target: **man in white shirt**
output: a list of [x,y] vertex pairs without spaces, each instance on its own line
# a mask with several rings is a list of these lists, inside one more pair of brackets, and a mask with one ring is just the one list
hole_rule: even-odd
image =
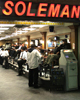
[[[7,69],[9,68],[8,62],[9,50],[9,49],[4,50],[2,49],[3,50],[1,55],[2,59],[2,63],[3,67]],[[5,61],[5,64],[3,65],[3,61]]]
[[26,61],[27,59],[27,52],[24,50],[27,48],[23,47],[21,49],[20,59],[19,57],[18,64],[19,68],[17,77],[18,76],[22,76],[23,73],[22,66]]
[[29,87],[33,87],[32,86],[35,88],[39,87],[38,86],[38,67],[41,62],[41,55],[37,49],[35,49],[35,45],[31,45],[31,48],[28,50],[27,55],[27,59],[29,67]]

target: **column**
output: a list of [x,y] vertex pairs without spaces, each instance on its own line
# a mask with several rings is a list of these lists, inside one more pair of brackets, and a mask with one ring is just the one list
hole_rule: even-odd
[[30,46],[30,36],[26,36],[27,38],[27,43],[28,41],[27,48],[31,47]]
[[75,54],[76,58],[78,58],[78,26],[69,26],[70,30],[71,28],[71,35],[70,36],[71,40],[70,38],[71,44],[71,50],[72,48]]
[[17,38],[17,40],[18,46],[20,42],[20,38]]
[[12,44],[12,42],[14,41],[10,40],[11,46]]
[[42,36],[43,43],[42,44],[42,49],[46,49],[46,36],[47,32],[41,32]]

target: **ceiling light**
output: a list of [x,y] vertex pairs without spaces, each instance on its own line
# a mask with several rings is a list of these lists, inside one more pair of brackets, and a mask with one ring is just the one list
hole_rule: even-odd
[[31,31],[36,29],[34,28],[25,28],[22,30],[31,30]]
[[11,34],[16,35],[18,33],[13,33]]
[[10,36],[11,35],[6,35],[5,38],[9,38]]
[[11,27],[15,26],[15,24],[0,24],[1,27]]
[[8,30],[10,28],[0,28],[0,30]]
[[29,27],[37,27],[41,28],[46,26],[48,25],[32,25]]
[[0,33],[3,32],[5,31],[0,31]]

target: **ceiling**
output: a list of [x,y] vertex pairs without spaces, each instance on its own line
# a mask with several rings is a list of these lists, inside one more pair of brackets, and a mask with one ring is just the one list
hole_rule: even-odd
[[[38,26],[34,25],[35,26],[31,25],[22,25],[8,24],[0,24],[0,40],[8,40],[13,39],[13,40],[17,38],[25,38],[25,36],[30,35],[31,36],[35,36],[39,34],[41,33],[39,32],[49,32],[49,25],[38,25],[40,26],[36,25]],[[63,29],[66,30],[68,30],[66,29],[70,27],[66,27],[73,24],[71,23],[65,23],[64,25],[58,26],[59,25],[55,26],[54,27],[54,32],[57,33],[62,33],[57,31],[59,30],[60,32],[60,28],[62,31]],[[6,30],[2,29],[4,28],[9,28]]]

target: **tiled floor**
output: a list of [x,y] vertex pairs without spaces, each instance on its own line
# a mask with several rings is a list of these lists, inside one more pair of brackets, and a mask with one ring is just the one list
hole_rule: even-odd
[[64,93],[63,91],[63,93],[57,92],[50,92],[45,90],[41,88],[37,89],[31,88],[28,87],[28,79],[24,78],[26,77],[20,76],[21,77],[17,76],[16,77],[17,73],[16,72],[10,69],[5,69],[1,67],[3,66],[0,66],[0,100],[80,100],[80,92],[78,91]]

